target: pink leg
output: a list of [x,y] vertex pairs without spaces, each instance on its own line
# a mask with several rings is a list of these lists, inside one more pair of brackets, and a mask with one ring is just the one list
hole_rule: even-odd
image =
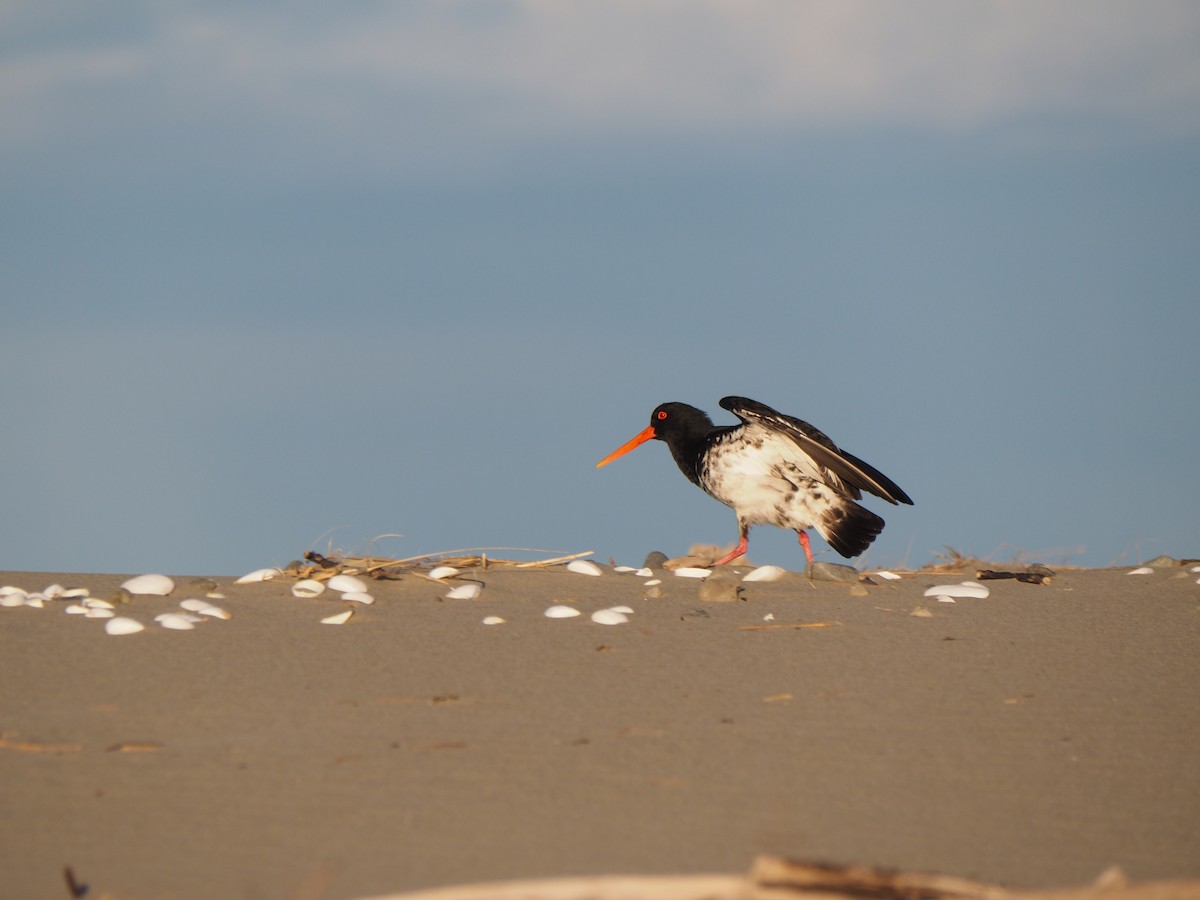
[[745,553],[748,545],[748,530],[741,530],[739,537],[739,542],[736,548],[728,554],[716,561],[713,565],[717,566],[726,564]]
[[806,555],[807,562],[811,565],[814,561],[813,554],[811,550],[810,541],[806,531],[802,530],[798,530],[799,542]]

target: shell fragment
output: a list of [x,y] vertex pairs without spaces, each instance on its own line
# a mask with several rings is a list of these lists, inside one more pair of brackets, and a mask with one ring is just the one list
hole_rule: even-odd
[[980,583],[972,581],[967,581],[959,584],[943,585],[936,585],[927,589],[923,595],[929,597],[936,597],[940,600],[944,598],[970,598],[983,599],[989,596],[989,589]]
[[281,570],[273,567],[256,569],[242,576],[235,581],[235,584],[244,584],[261,582],[271,580],[281,574]]
[[300,598],[313,598],[325,592],[326,586],[320,582],[313,579],[304,579],[293,585],[291,589],[293,596]]
[[568,570],[578,574],[593,576],[598,576],[602,575],[602,570],[595,563],[588,560],[581,559],[577,559],[569,562],[566,567]]
[[154,617],[162,627],[174,630],[191,630],[195,628],[194,617],[187,614],[175,613],[165,613]]
[[345,574],[340,574],[334,576],[327,581],[326,586],[331,590],[345,593],[350,592],[367,592],[368,586],[363,580],[351,575]]
[[131,634],[143,631],[145,626],[140,622],[134,619],[127,617],[115,617],[109,619],[105,625],[105,632],[111,635],[120,635]]
[[674,574],[679,577],[698,578],[707,578],[712,574],[711,569],[700,568],[696,567],[683,567],[674,570]]
[[175,586],[173,580],[163,574],[147,574],[128,579],[120,587],[132,595],[151,595],[164,596],[168,595],[173,591]]
[[887,580],[900,580],[901,576],[888,570],[881,570],[875,573],[878,577]]
[[344,624],[353,616],[353,610],[347,609],[344,612],[326,617],[320,620],[321,624],[334,625],[339,625]]
[[602,609],[592,613],[590,618],[594,622],[605,625],[615,625],[625,623],[629,621],[628,615],[615,609]]
[[1149,567],[1143,566],[1131,570],[1126,574],[1131,575],[1149,575],[1154,574],[1154,570]]
[[779,566],[771,565],[764,565],[756,568],[745,575],[741,580],[745,582],[765,582],[776,581],[784,577],[787,573],[785,569]]
[[580,611],[574,607],[563,605],[554,605],[545,610],[544,615],[549,618],[569,618],[581,615]]
[[503,624],[507,621],[503,618],[498,616],[487,616],[481,621],[485,625],[494,625]]
[[342,594],[342,599],[346,601],[359,603],[365,605],[370,605],[375,602],[375,598],[370,593],[363,591],[354,591],[350,592],[346,592]]

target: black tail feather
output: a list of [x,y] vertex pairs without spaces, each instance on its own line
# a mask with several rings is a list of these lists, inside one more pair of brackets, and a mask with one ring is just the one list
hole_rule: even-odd
[[882,518],[869,510],[851,501],[831,511],[815,527],[828,544],[843,557],[850,558],[858,556],[864,552],[883,529],[885,523]]

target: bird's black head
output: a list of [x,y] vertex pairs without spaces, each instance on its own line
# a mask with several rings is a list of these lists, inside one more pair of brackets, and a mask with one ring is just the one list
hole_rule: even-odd
[[689,479],[698,484],[700,457],[705,447],[705,439],[713,428],[712,422],[704,412],[687,404],[676,402],[660,404],[652,413],[650,425],[626,443],[597,463],[597,467],[603,466],[653,438],[667,443],[673,456],[680,468]]

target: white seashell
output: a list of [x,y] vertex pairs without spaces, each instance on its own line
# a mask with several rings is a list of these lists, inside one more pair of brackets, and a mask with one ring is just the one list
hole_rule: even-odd
[[692,567],[683,567],[674,570],[674,574],[679,577],[700,578],[705,578],[711,575],[711,569]]
[[773,565],[763,565],[754,569],[743,577],[741,581],[748,582],[757,582],[761,581],[766,582],[779,580],[787,574],[786,570],[781,567]]
[[114,617],[107,621],[105,627],[106,632],[111,635],[122,635],[135,633],[144,630],[144,625],[136,620],[128,617]]
[[656,579],[646,580],[648,581],[644,582],[644,586],[649,586],[658,585],[662,583],[661,579],[654,578]]
[[342,600],[352,602],[356,602],[365,605],[370,605],[375,602],[375,598],[371,594],[364,591],[354,591],[350,592],[346,592],[342,594]]
[[1132,570],[1127,573],[1129,575],[1149,575],[1154,574],[1154,570],[1152,568],[1143,566],[1144,567],[1139,567]]
[[632,573],[638,570],[634,567],[622,565],[618,566],[615,566],[613,570],[614,572],[622,574]]
[[548,608],[543,612],[545,616],[551,618],[569,618],[581,615],[580,611],[576,608],[564,605],[555,605]]
[[340,574],[332,577],[326,583],[327,588],[334,591],[343,592],[366,592],[368,588],[366,583],[362,580],[354,576],[345,574]]
[[570,571],[580,574],[592,576],[598,576],[602,575],[602,570],[595,563],[588,560],[581,559],[577,559],[569,562],[566,567]]
[[115,616],[115,612],[110,609],[98,608],[86,608],[85,616],[89,618],[112,618]]
[[44,608],[46,602],[44,598],[38,595],[31,595],[26,598],[24,605],[33,608]]
[[320,582],[313,579],[305,579],[293,585],[290,592],[295,596],[301,598],[310,598],[315,597],[321,594],[326,590],[326,586]]
[[977,582],[964,582],[959,584],[941,585],[930,587],[924,592],[924,596],[931,596],[940,598],[945,597],[973,598],[982,599],[989,596],[989,589]]
[[61,584],[55,583],[43,589],[42,593],[46,598],[51,600],[56,599],[63,595],[66,589]]
[[487,616],[482,620],[482,624],[489,625],[505,624],[506,620],[498,616]]
[[220,600],[225,599],[225,595],[222,593],[216,591],[206,593],[206,598],[214,600]]
[[274,567],[257,569],[242,576],[235,581],[236,584],[242,584],[253,583],[271,580],[281,574],[281,570]]
[[451,566],[440,566],[435,568],[428,573],[428,577],[435,580],[439,580],[453,576],[458,574],[459,570]]
[[82,601],[82,605],[90,609],[98,608],[101,609],[115,609],[115,605],[109,601],[97,598],[88,597]]
[[90,592],[87,588],[80,587],[64,590],[56,599],[64,600],[88,597]]
[[353,616],[353,610],[348,609],[341,613],[329,616],[320,620],[321,624],[338,625],[344,624]]
[[893,572],[886,570],[881,570],[875,573],[877,576],[885,580],[900,580],[901,576]]
[[1190,571],[1193,573],[1200,573],[1200,565],[1196,565],[1196,566],[1191,567]]
[[475,582],[471,582],[458,585],[453,588],[445,595],[447,599],[459,599],[472,600],[477,598],[481,595],[482,589],[482,585]]
[[591,614],[591,620],[599,624],[608,625],[615,625],[625,623],[629,621],[628,616],[613,609],[602,609]]
[[0,607],[5,607],[14,608],[26,605],[28,597],[24,592],[6,594],[0,597]]
[[187,611],[198,612],[206,607],[211,606],[207,601],[198,599],[185,599],[179,602],[180,607]]
[[637,570],[635,574],[641,577],[650,577],[653,575],[653,571],[648,567],[644,567]]
[[192,618],[183,614],[171,613],[157,615],[155,618],[163,628],[175,630],[193,630],[195,625]]
[[768,613],[763,617],[763,621],[774,621],[775,617],[773,613]]
[[215,618],[223,620],[227,620],[231,619],[231,614],[226,610],[220,607],[213,605],[209,605],[194,611],[200,616]]
[[936,599],[942,603],[950,603],[952,604],[956,602],[954,598],[950,596],[946,595],[938,595]]
[[120,586],[130,594],[166,596],[174,590],[174,582],[169,577],[159,574],[148,574],[131,578]]
[[24,595],[27,593],[24,589],[10,585],[6,585],[4,586],[0,586],[0,597],[12,594],[19,594]]
[[84,615],[89,611],[86,607],[76,604],[66,606],[65,612],[69,614],[78,615]]
[[626,614],[633,614],[634,610],[630,607],[626,605],[618,605],[618,606],[609,607],[614,611]]

